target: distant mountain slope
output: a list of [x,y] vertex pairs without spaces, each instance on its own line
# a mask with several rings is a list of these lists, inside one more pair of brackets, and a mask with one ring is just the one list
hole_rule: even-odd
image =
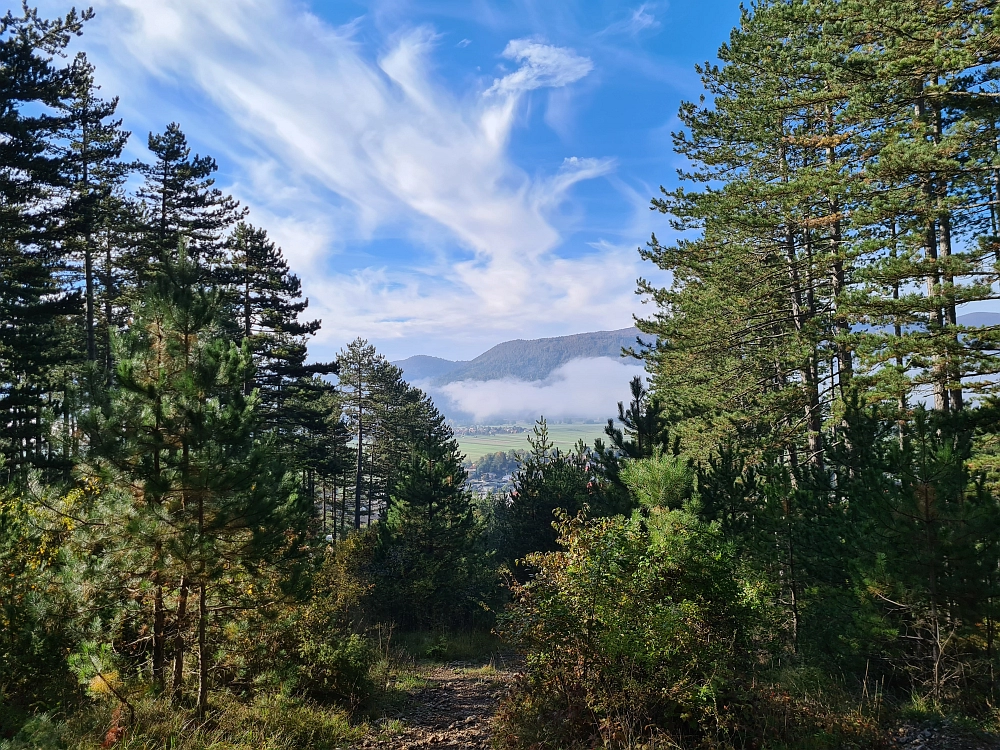
[[633,327],[614,331],[602,331],[550,338],[531,340],[517,340],[501,343],[462,366],[438,378],[438,384],[463,380],[485,381],[507,378],[530,381],[543,380],[560,366],[574,359],[603,357],[620,358],[622,348],[633,345],[640,332]]
[[405,359],[391,363],[403,370],[405,379],[409,382],[439,378],[468,363],[463,361],[453,361],[426,355],[416,355]]
[[966,326],[987,327],[1000,325],[1000,313],[988,312],[974,312],[957,316],[957,324]]
[[[470,361],[453,361],[426,355],[418,355],[392,363],[402,369],[408,382],[429,381],[431,385],[439,386],[458,381],[487,381],[507,378],[526,381],[543,381],[555,370],[573,359],[605,357],[619,358],[622,348],[633,346],[640,333],[636,327],[617,330],[591,332],[566,336],[529,340],[512,340],[497,345]],[[1000,326],[1000,312],[973,312],[958,316],[958,323],[967,326]]]
[[613,331],[602,331],[533,340],[515,340],[501,343],[468,362],[457,362],[421,355],[392,363],[404,370],[404,377],[409,381],[430,380],[435,386],[463,380],[486,381],[508,378],[526,381],[542,381],[562,365],[575,359],[604,357],[619,358],[623,347],[633,346],[640,331],[632,327]]

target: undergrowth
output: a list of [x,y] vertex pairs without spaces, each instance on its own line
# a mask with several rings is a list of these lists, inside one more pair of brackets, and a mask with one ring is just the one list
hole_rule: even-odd
[[396,636],[396,643],[399,650],[417,660],[448,663],[457,661],[475,663],[488,662],[502,647],[501,641],[494,635],[483,630],[445,632],[437,631],[423,631],[400,633]]
[[63,720],[58,715],[42,714],[29,721],[12,740],[0,744],[0,750],[92,750],[111,747],[126,750],[284,750],[290,748],[306,748],[326,750],[349,746],[369,731],[367,724],[352,724],[346,712],[304,700],[273,694],[258,696],[255,700],[244,702],[227,693],[216,693],[209,715],[202,719],[162,698],[146,698],[136,702],[134,721],[119,708],[102,703]]

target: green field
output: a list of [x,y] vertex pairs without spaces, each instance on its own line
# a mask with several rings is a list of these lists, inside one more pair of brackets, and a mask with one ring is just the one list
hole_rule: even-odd
[[[474,461],[487,454],[501,451],[516,450],[525,450],[529,448],[527,440],[532,425],[522,424],[529,432],[517,434],[505,434],[489,436],[461,436],[457,438],[461,449],[468,459]],[[569,450],[581,438],[592,447],[595,437],[606,438],[603,424],[548,424],[550,440],[553,444],[563,450]]]

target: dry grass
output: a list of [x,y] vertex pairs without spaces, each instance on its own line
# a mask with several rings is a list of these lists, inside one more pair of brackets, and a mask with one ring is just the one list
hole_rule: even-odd
[[278,695],[267,695],[250,702],[243,702],[231,695],[220,693],[215,696],[209,715],[203,720],[163,699],[144,699],[135,704],[135,722],[124,722],[122,713],[106,705],[78,714],[64,723],[47,716],[35,718],[13,742],[0,744],[0,750],[91,750],[112,746],[119,750],[285,750],[291,748],[308,748],[316,750],[334,750],[351,747],[370,731],[366,724],[352,725],[347,714],[340,710]]

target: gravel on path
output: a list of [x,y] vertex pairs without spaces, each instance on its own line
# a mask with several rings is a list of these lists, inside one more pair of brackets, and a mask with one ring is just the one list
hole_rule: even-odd
[[902,750],[1000,750],[1000,738],[993,734],[989,734],[953,724],[947,720],[939,723],[904,724],[897,729],[893,738],[896,746]]
[[431,668],[422,675],[428,684],[413,692],[395,715],[391,715],[382,720],[384,728],[381,732],[362,741],[357,747],[381,750],[406,750],[436,747],[459,747],[474,750],[485,750],[490,747],[491,722],[500,698],[511,678],[510,672],[491,668],[474,668],[453,664]]

